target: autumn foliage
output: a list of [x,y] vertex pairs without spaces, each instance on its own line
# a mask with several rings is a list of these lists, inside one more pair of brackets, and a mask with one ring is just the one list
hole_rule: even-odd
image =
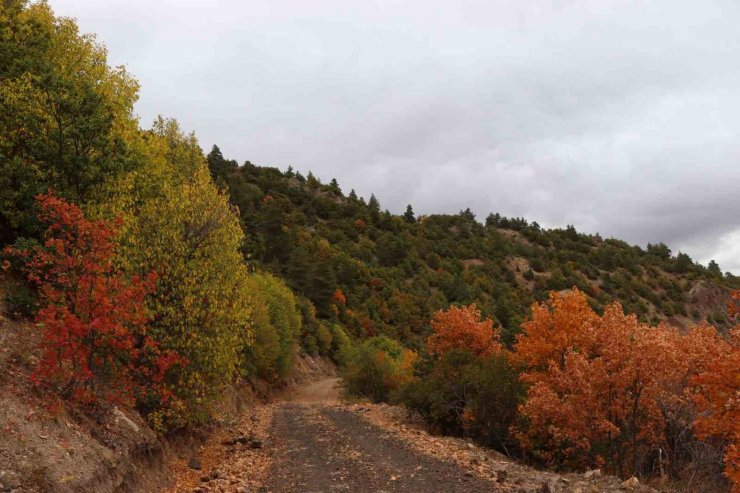
[[702,391],[696,395],[696,402],[701,413],[693,426],[701,437],[719,437],[728,442],[724,458],[726,475],[734,484],[734,492],[740,492],[740,311],[738,307],[740,300],[740,291],[734,291],[729,313],[738,324],[730,333],[727,350],[714,356],[703,373],[695,377],[694,381]]
[[513,358],[522,368],[521,378],[529,386],[526,399],[519,409],[524,421],[517,430],[522,446],[549,465],[581,468],[606,466],[609,470],[622,475],[640,474],[655,460],[662,471],[677,460],[681,443],[674,430],[688,428],[695,416],[692,401],[691,377],[706,370],[709,361],[725,351],[726,344],[711,326],[697,326],[684,336],[668,326],[652,327],[639,322],[634,315],[625,315],[618,303],[610,305],[601,316],[592,311],[583,292],[576,290],[563,293],[552,293],[548,302],[533,306],[531,319],[523,324],[523,333],[518,337]]
[[499,331],[493,329],[493,321],[489,319],[482,320],[480,311],[473,305],[460,307],[452,306],[446,310],[441,310],[434,314],[431,324],[433,333],[427,340],[427,350],[432,354],[440,356],[453,349],[465,349],[480,357],[489,356],[499,351],[501,347],[499,340]]
[[144,304],[145,296],[152,291],[156,279],[154,275],[128,278],[115,266],[117,222],[93,221],[87,219],[80,208],[52,194],[37,196],[41,221],[48,226],[42,244],[7,247],[4,253],[22,260],[29,281],[38,287],[42,306],[35,319],[42,334],[42,357],[33,377],[36,381],[50,384],[64,396],[83,403],[94,403],[102,399],[114,402],[131,402],[136,398],[156,396],[160,400],[169,399],[169,393],[163,383],[166,372],[174,365],[184,363],[175,353],[163,351],[147,335],[148,314]]

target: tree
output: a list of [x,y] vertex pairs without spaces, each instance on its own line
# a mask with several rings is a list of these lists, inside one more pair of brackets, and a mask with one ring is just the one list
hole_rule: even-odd
[[683,273],[689,272],[693,267],[693,262],[690,256],[687,254],[679,252],[677,256],[674,268],[676,272]]
[[428,338],[426,343],[427,349],[430,353],[439,356],[454,348],[469,351],[479,357],[489,356],[501,350],[499,341],[500,335],[498,330],[494,330],[493,321],[489,319],[481,320],[481,314],[474,304],[468,306],[458,307],[452,306],[446,310],[436,312],[431,322],[433,334]]
[[584,293],[575,291],[565,294],[552,294],[548,302],[533,307],[531,320],[523,324],[524,332],[517,338],[515,360],[523,364],[522,381],[529,385],[526,400],[519,409],[524,418],[519,435],[522,444],[545,462],[573,467],[598,467],[606,464],[610,470],[622,475],[639,475],[652,450],[660,448],[677,461],[674,445],[666,431],[689,411],[688,425],[693,418],[690,407],[690,381],[692,374],[700,372],[705,368],[710,355],[721,351],[723,342],[714,328],[699,326],[685,336],[666,326],[651,327],[639,322],[634,315],[625,315],[619,304],[608,305],[602,317],[590,310]]
[[411,205],[409,204],[406,209],[405,213],[403,215],[404,220],[409,223],[415,223],[416,219]]
[[710,261],[707,268],[710,273],[716,276],[720,277],[722,276],[722,272],[720,267],[716,261],[714,260],[710,260]]
[[373,193],[368,202],[368,206],[372,218],[376,223],[379,219],[380,215],[380,205],[377,199]]
[[522,324],[522,333],[517,336],[515,347],[515,359],[530,372],[539,371],[546,371],[553,365],[562,367],[567,353],[571,351],[589,351],[593,342],[591,334],[599,316],[592,310],[585,295],[577,290],[562,293],[551,292],[547,303],[533,304],[531,317]]
[[221,186],[225,186],[228,179],[228,174],[232,172],[238,168],[236,161],[224,159],[220,149],[214,144],[211,151],[208,155],[207,158],[208,167],[210,171],[213,181]]
[[159,118],[141,146],[149,166],[110,187],[109,209],[123,215],[122,262],[131,274],[156,271],[159,281],[156,288],[147,298],[147,306],[156,315],[151,323],[151,335],[163,348],[177,352],[189,361],[188,366],[168,373],[167,381],[183,404],[177,409],[153,407],[165,426],[171,428],[205,421],[210,411],[204,404],[217,397],[223,386],[237,377],[240,355],[251,336],[249,325],[249,294],[245,286],[248,273],[241,250],[244,237],[239,221],[224,195],[212,183],[207,163],[193,135],[184,136],[175,121]]
[[47,3],[14,2],[0,11],[0,105],[3,109],[0,115],[0,240],[11,240],[19,235],[38,235],[42,230],[36,219],[35,196],[52,188],[58,194],[84,206],[91,202],[98,202],[102,185],[144,164],[131,151],[130,144],[139,129],[132,107],[138,96],[138,83],[122,68],[110,68],[106,62],[106,51],[91,35],[81,35],[73,19],[56,17]]
[[386,401],[406,384],[413,379],[413,366],[418,357],[416,353],[403,347],[398,341],[382,336],[377,336],[369,339],[353,351],[352,355],[348,357],[346,365],[342,373],[347,389],[351,394],[364,396],[376,402]]
[[277,379],[282,381],[288,376],[293,364],[293,358],[301,328],[301,315],[298,309],[295,297],[288,287],[279,279],[267,273],[260,273],[252,276],[268,310],[270,323],[278,336],[278,351],[276,357],[271,366]]
[[52,194],[37,196],[41,211],[40,221],[48,226],[42,245],[7,247],[4,253],[24,259],[28,280],[38,286],[43,305],[35,319],[42,332],[43,354],[33,378],[53,385],[62,395],[84,403],[95,403],[101,399],[117,402],[131,402],[135,399],[157,399],[165,402],[171,395],[164,381],[165,372],[184,361],[171,351],[162,351],[150,337],[148,329],[149,316],[144,303],[145,296],[153,290],[156,277],[152,275],[127,277],[116,265],[116,235],[119,224],[88,220],[79,208]]
[[[733,492],[740,492],[740,323],[729,334],[727,351],[714,353],[706,369],[694,378],[694,382],[701,389],[696,396],[696,402],[700,412],[694,426],[699,435],[706,438],[719,437],[727,442],[724,458],[725,474],[734,484]],[[730,317],[740,322],[740,291],[735,290],[733,294],[729,312]]]

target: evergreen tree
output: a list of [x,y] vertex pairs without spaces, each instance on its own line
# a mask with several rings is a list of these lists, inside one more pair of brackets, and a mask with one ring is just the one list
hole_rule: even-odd
[[409,204],[407,207],[405,212],[403,216],[404,220],[409,223],[415,223],[416,219],[411,205]]
[[371,217],[376,221],[379,219],[380,213],[380,205],[378,199],[372,193],[368,203],[368,207],[370,210]]

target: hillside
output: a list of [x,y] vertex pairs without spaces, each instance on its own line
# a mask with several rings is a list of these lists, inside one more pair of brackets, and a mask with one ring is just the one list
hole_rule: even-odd
[[[740,278],[722,272],[714,262],[707,267],[694,263],[687,254],[674,254],[664,244],[648,245],[647,250],[615,239],[580,233],[573,228],[547,229],[521,218],[506,218],[492,212],[483,223],[468,210],[452,215],[415,216],[410,205],[405,215],[395,215],[383,210],[373,195],[367,202],[353,192],[344,194],[335,180],[326,185],[309,173],[307,178],[289,168],[285,171],[225,159],[216,145],[207,157],[214,182],[228,188],[231,203],[238,207],[247,240],[245,250],[250,261],[284,278],[293,290],[312,301],[320,318],[338,318],[357,338],[383,334],[417,345],[433,313],[452,304],[476,304],[484,314],[494,318],[504,328],[504,339],[509,343],[534,301],[543,301],[549,292],[577,287],[588,295],[591,304],[598,313],[611,301],[620,301],[626,313],[636,313],[642,321],[654,323],[665,321],[682,329],[704,319],[722,329],[728,326],[726,311],[730,289],[740,287]],[[347,300],[341,308],[333,297],[337,289]],[[312,334],[305,333],[304,347],[313,346]]]
[[[464,437],[463,448],[488,447],[525,466],[518,478],[540,490],[543,477],[530,467],[579,473],[599,469],[624,481],[658,483],[666,491],[693,491],[700,482],[709,491],[740,491],[740,301],[740,280],[712,262],[705,267],[661,244],[640,247],[567,229],[542,229],[537,223],[492,213],[481,222],[469,209],[453,215],[416,216],[410,204],[402,216],[385,211],[373,195],[367,200],[313,176],[225,159],[216,147],[206,156],[194,135],[183,130],[176,120],[159,117],[146,129],[134,111],[140,84],[122,67],[110,67],[106,49],[93,35],[81,34],[74,19],[56,16],[47,2],[0,1],[0,270],[0,430],[0,491],[150,491],[169,480],[173,444],[178,469],[200,484],[193,472],[244,445],[261,449],[248,430],[210,456],[195,444],[208,435],[218,437],[243,419],[278,431],[277,471],[264,481],[276,491],[296,491],[285,472],[303,472],[303,484],[318,488],[338,475],[346,488],[368,491],[405,489],[384,474],[384,445],[415,491],[476,481],[479,490],[490,486],[426,456],[418,465],[439,471],[414,476],[418,458],[362,424],[362,409],[346,415],[332,404],[317,414],[295,405],[250,416],[258,396],[274,395],[304,377],[337,372],[349,398],[390,405],[420,426],[419,442],[438,443],[425,433]],[[363,479],[356,459],[331,456],[347,443],[365,451],[378,474]],[[242,491],[261,467],[247,454],[230,489]],[[481,480],[502,479],[491,471]],[[310,452],[290,458],[297,448]],[[575,489],[583,476],[571,476]]]

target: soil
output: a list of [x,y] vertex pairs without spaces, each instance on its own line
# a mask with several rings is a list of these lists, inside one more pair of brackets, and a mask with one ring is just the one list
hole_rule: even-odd
[[472,492],[497,491],[492,483],[468,474],[454,464],[417,453],[401,442],[388,437],[380,428],[369,423],[346,409],[291,403],[280,407],[275,415],[276,455],[280,458],[273,464],[267,485],[268,491],[277,493],[301,491],[308,492],[350,491],[355,492],[450,492],[459,491]]
[[[411,492],[443,492],[594,493],[598,492],[655,491],[639,482],[624,483],[618,478],[601,475],[599,471],[564,475],[523,466],[494,451],[481,448],[462,439],[432,436],[401,408],[382,404],[346,403],[340,399],[340,381],[336,378],[325,378],[289,392],[280,400],[250,411],[233,431],[233,437],[222,445],[224,461],[201,472],[200,483],[181,483],[178,492],[307,493],[350,491],[354,493]],[[235,447],[229,444],[240,437],[245,438],[245,443]]]

